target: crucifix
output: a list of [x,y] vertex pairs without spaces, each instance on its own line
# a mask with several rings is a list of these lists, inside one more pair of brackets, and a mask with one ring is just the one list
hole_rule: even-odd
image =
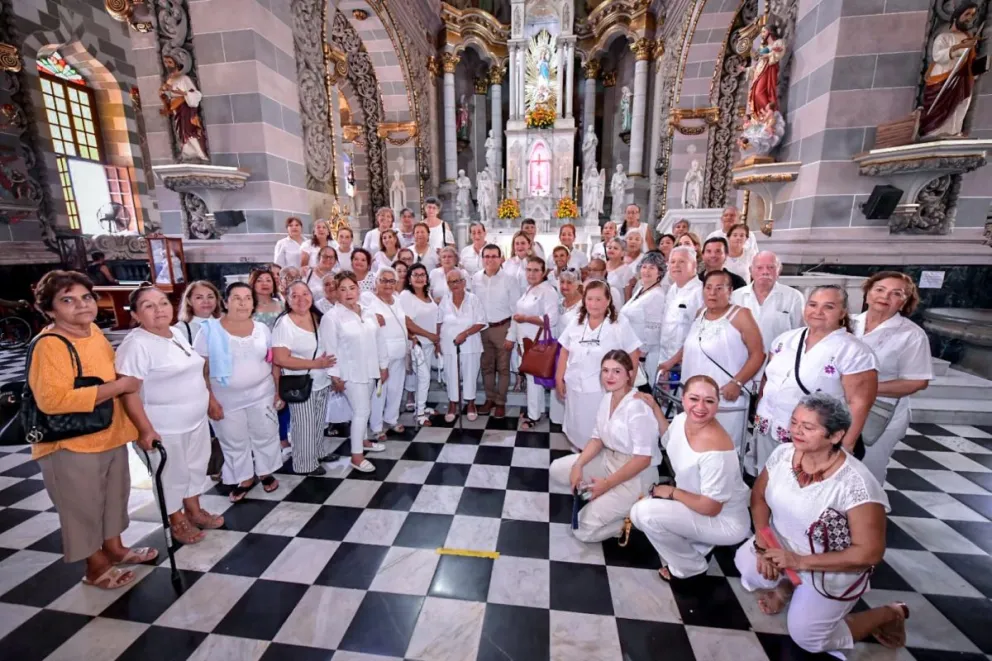
[[531,194],[537,195],[546,194],[550,191],[550,169],[551,163],[550,159],[546,157],[544,149],[537,149],[530,163],[530,174],[529,181]]

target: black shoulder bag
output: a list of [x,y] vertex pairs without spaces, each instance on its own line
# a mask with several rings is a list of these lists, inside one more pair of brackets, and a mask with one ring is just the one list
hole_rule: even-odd
[[[311,395],[313,380],[308,369],[306,373],[301,375],[280,375],[279,386],[279,395],[282,400],[288,403],[301,403],[307,401]],[[311,319],[314,327],[315,345],[314,353],[311,360],[315,360],[319,346],[319,337],[317,329],[317,322],[311,313]],[[289,323],[293,323],[291,319]]]
[[[26,376],[19,393],[15,388],[7,390],[5,394],[11,405],[19,407],[19,413],[9,421],[0,432],[0,444],[7,445],[20,444],[26,442],[30,444],[55,442],[96,433],[107,429],[113,421],[113,398],[96,405],[93,411],[81,413],[47,414],[39,409]],[[25,364],[25,375],[30,373],[34,350],[38,342],[47,337],[57,338],[67,346],[72,366],[75,370],[74,389],[103,385],[105,381],[95,376],[83,376],[79,354],[68,339],[56,333],[45,333],[35,338],[29,347]]]

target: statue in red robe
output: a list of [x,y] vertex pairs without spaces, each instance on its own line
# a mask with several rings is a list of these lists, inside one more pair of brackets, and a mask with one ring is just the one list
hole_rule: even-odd
[[781,39],[777,28],[772,25],[766,25],[761,30],[760,35],[752,52],[752,62],[749,75],[749,83],[746,116],[755,121],[761,121],[768,111],[774,112],[779,109],[778,96],[779,64],[785,53],[785,41]]
[[940,34],[934,39],[931,49],[932,62],[926,72],[922,111],[920,119],[920,136],[925,137],[960,137],[963,133],[963,125],[973,94],[976,75],[976,53],[979,37],[972,35],[973,24],[977,15],[977,4],[968,1],[960,3],[952,15],[950,29]]

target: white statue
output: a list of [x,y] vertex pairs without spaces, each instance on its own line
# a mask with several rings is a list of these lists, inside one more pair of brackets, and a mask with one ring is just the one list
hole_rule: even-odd
[[394,213],[394,218],[399,218],[401,210],[406,207],[406,190],[399,171],[395,170],[393,176],[393,180],[390,186],[389,196],[390,200],[390,206]]
[[586,170],[583,176],[583,215],[586,225],[598,225],[600,212],[602,213],[605,193],[606,172],[604,168],[598,172],[594,168]]
[[616,170],[611,179],[610,187],[612,198],[612,210],[611,219],[618,221],[622,218],[626,199],[626,191],[628,184],[628,178],[624,172],[622,164],[617,164]]
[[496,191],[495,182],[492,176],[488,170],[484,170],[477,175],[477,199],[481,222],[488,224],[494,220],[496,215]]
[[699,161],[694,159],[691,162],[690,168],[686,176],[683,186],[681,201],[682,209],[695,209],[700,208],[704,176],[700,166]]
[[596,170],[596,149],[598,145],[598,138],[595,133],[593,125],[588,125],[582,144],[583,173]]
[[457,193],[456,196],[456,221],[469,221],[471,213],[471,181],[466,175],[464,170],[460,168],[456,182]]
[[631,131],[632,121],[632,94],[628,86],[623,86],[621,94],[620,111],[622,121],[621,128],[621,133]]
[[493,133],[493,129],[490,129],[485,144],[485,149],[486,167],[491,173],[495,173],[499,171],[498,154],[496,143]]
[[362,199],[357,193],[357,186],[353,188],[351,198],[352,218],[360,218],[362,207]]

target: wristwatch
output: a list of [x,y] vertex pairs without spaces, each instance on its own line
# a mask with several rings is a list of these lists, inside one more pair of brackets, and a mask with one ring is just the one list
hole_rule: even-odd
[[736,379],[734,379],[733,378],[732,383],[736,384],[739,388],[743,389],[744,388],[744,384],[740,381]]

